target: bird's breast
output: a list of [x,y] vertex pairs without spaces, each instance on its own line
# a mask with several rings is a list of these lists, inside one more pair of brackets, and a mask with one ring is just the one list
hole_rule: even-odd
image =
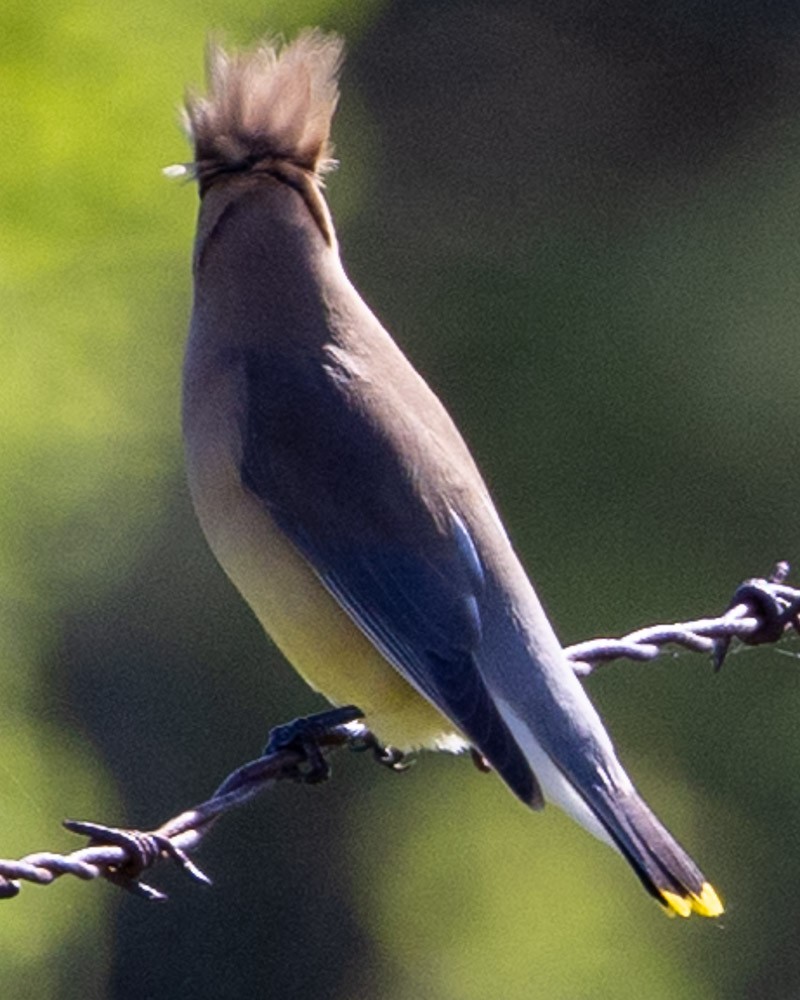
[[320,582],[313,570],[278,527],[265,505],[242,485],[240,416],[242,404],[240,379],[234,369],[192,356],[191,347],[185,370],[184,403],[184,428],[189,486],[198,518],[213,553],[277,646],[309,684],[335,704],[354,704],[364,711],[369,726],[381,742],[405,749],[424,747],[453,747],[460,743],[453,726],[388,663]]

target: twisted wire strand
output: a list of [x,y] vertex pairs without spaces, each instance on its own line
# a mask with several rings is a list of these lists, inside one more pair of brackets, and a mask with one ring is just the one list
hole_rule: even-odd
[[[390,748],[379,748],[366,726],[358,719],[356,709],[336,710],[274,730],[264,755],[232,771],[209,799],[175,816],[153,831],[117,828],[89,822],[66,820],[63,825],[70,831],[89,838],[89,846],[67,853],[35,852],[17,860],[0,860],[0,899],[16,897],[23,881],[46,886],[66,874],[85,880],[103,878],[152,902],[166,899],[166,894],[142,881],[141,875],[161,859],[170,859],[195,880],[210,885],[210,880],[189,857],[219,818],[232,809],[239,808],[281,780],[316,781],[328,776],[327,756],[341,747],[372,748],[381,762],[396,770],[403,770],[402,755]],[[619,658],[647,661],[657,658],[669,644],[711,655],[715,670],[720,669],[733,639],[750,646],[778,642],[790,629],[800,633],[800,590],[786,584],[790,566],[780,561],[769,577],[746,580],[736,591],[727,610],[718,617],[641,628],[621,638],[596,638],[564,649],[578,676],[586,676],[602,665]],[[290,738],[283,744],[279,738],[300,723],[313,723],[313,736],[298,744]],[[480,768],[480,756],[472,755]]]

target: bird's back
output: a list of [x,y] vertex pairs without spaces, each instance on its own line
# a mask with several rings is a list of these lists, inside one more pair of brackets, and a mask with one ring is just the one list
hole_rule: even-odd
[[330,215],[321,194],[318,169],[336,96],[331,82],[340,49],[311,33],[279,55],[269,47],[229,60],[224,53],[212,59],[214,95],[190,102],[202,201],[195,256],[195,301],[185,373],[184,422],[190,483],[199,516],[213,550],[270,634],[305,678],[335,702],[358,704],[378,738],[404,747],[474,745],[522,800],[535,807],[548,797],[627,857],[652,895],[677,913],[718,914],[722,905],[698,869],[643,803],[620,765],[604,727],[569,665],[520,561],[515,554],[467,446],[444,408],[359,296],[342,269]]

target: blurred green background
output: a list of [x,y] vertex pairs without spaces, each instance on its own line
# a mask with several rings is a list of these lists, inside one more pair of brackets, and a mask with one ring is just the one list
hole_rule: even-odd
[[[66,815],[151,826],[210,792],[224,773],[259,751],[270,726],[322,706],[278,657],[207,551],[186,499],[179,432],[180,359],[190,300],[190,255],[197,191],[162,178],[160,167],[190,157],[175,112],[186,83],[201,83],[205,33],[220,26],[239,42],[317,22],[345,33],[350,47],[334,134],[342,166],[328,186],[350,275],[445,399],[471,443],[564,642],[720,611],[739,580],[800,556],[798,430],[800,423],[800,16],[795,3],[465,2],[454,0],[111,1],[8,0],[1,6],[0,303],[0,462],[0,856],[72,846],[57,824]],[[742,650],[716,678],[705,660],[684,653],[650,666],[619,665],[588,681],[625,761],[653,805],[720,887],[729,909],[721,922],[666,921],[621,860],[552,810],[533,817],[466,760],[428,756],[399,778],[348,755],[324,788],[283,787],[216,829],[199,858],[216,882],[210,891],[159,871],[172,901],[149,906],[106,885],[62,881],[0,905],[0,981],[4,998],[219,998],[470,1000],[489,998],[800,998],[800,641],[775,650]]]

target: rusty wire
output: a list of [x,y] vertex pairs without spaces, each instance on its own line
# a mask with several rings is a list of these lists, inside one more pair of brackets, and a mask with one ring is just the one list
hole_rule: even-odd
[[[67,830],[89,838],[89,846],[68,853],[36,852],[17,860],[0,860],[0,899],[17,896],[22,881],[40,885],[51,884],[64,874],[87,880],[103,878],[149,900],[164,900],[166,894],[142,881],[141,875],[161,859],[171,860],[198,882],[211,882],[189,857],[220,816],[243,805],[281,780],[315,782],[328,776],[327,756],[340,747],[371,748],[380,762],[395,770],[403,770],[403,756],[390,748],[380,748],[354,709],[350,706],[274,729],[264,755],[234,770],[209,799],[173,817],[152,832],[70,820],[63,822]],[[747,580],[737,589],[727,610],[721,616],[643,628],[617,639],[598,638],[565,648],[578,676],[586,676],[599,666],[619,658],[647,661],[657,658],[669,644],[710,655],[715,669],[719,670],[733,640],[749,645],[776,643],[790,630],[800,631],[800,590],[786,584],[789,565],[781,561],[767,578]],[[480,756],[473,756],[479,766],[483,766]]]

